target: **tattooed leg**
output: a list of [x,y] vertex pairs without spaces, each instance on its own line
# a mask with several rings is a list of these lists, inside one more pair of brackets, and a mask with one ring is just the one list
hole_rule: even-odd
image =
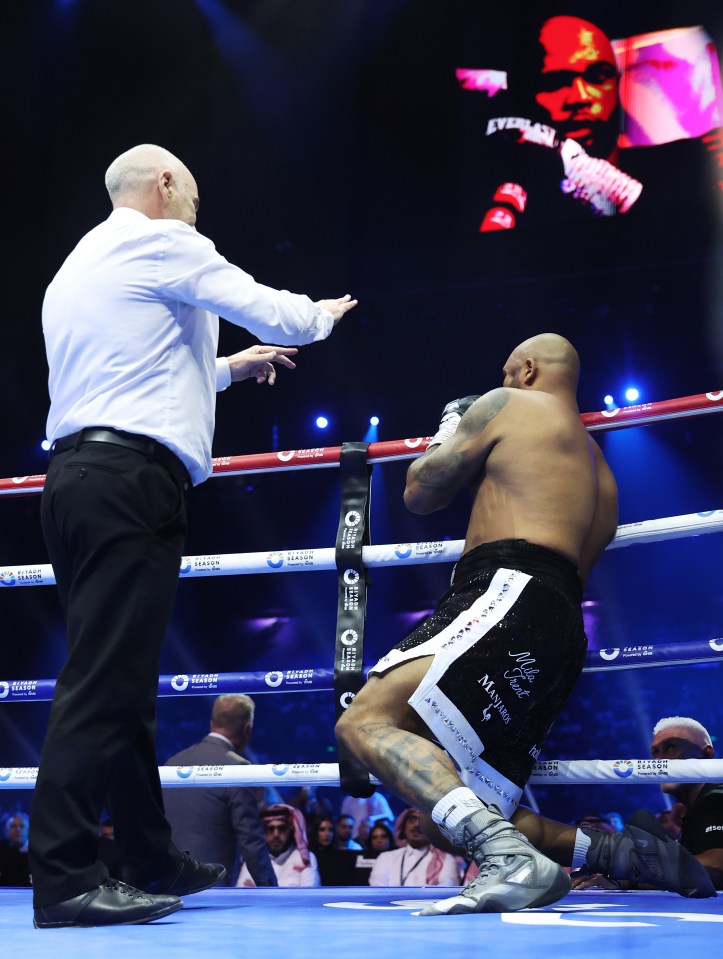
[[[407,702],[428,670],[432,657],[426,657],[399,665],[381,677],[372,676],[337,725],[338,738],[383,782],[422,814],[422,828],[434,844],[453,851],[463,847],[466,856],[476,862],[480,873],[455,896],[428,904],[422,912],[422,916],[486,912],[504,912],[547,905],[557,901],[570,890],[570,880],[561,867],[543,855],[503,817],[499,809],[478,799],[463,785],[446,753],[429,740],[429,732]],[[430,819],[433,809],[437,824]]]
[[381,722],[369,722],[358,726],[358,738],[361,748],[357,753],[373,773],[398,795],[420,811],[430,813],[437,801],[444,795],[461,784],[449,758],[443,750],[420,736],[400,730]]
[[429,814],[438,800],[461,784],[453,764],[443,749],[430,741],[430,732],[407,702],[431,665],[432,657],[424,657],[402,664],[381,677],[372,676],[337,725],[337,736],[372,773],[400,797],[422,812]]

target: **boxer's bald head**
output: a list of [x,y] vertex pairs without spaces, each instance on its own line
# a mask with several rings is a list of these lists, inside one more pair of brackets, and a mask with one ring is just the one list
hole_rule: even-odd
[[539,389],[549,392],[565,391],[576,394],[580,368],[579,357],[576,350],[566,338],[554,333],[543,333],[527,339],[514,349],[503,368],[505,378],[503,385],[507,387],[525,389]]

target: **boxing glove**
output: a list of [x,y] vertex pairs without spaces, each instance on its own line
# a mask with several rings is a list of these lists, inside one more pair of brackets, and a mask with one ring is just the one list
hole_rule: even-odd
[[479,397],[479,395],[470,395],[465,397],[457,399],[448,403],[444,408],[438,430],[432,439],[428,448],[435,445],[439,445],[454,434],[463,415]]

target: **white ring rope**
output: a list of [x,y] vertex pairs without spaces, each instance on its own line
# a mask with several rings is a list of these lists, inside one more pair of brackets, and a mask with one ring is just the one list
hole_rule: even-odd
[[[653,759],[631,760],[596,760],[551,760],[539,762],[534,766],[528,785],[624,783],[636,785],[669,782],[723,782],[723,759],[697,759],[675,760]],[[337,763],[292,763],[294,764],[165,766],[158,767],[163,787],[204,786],[232,787],[237,786],[252,787],[301,785],[340,786],[339,769]],[[0,789],[34,789],[38,767],[0,768]],[[374,785],[380,785],[379,780],[372,778]]]
[[[335,549],[325,548],[187,556],[181,559],[180,578],[321,570],[336,570]],[[621,525],[607,550],[645,543],[657,542],[723,531],[723,509],[718,509]],[[371,568],[402,565],[406,566],[456,561],[462,555],[464,540],[449,540],[415,543],[401,543],[362,547],[362,558],[364,565]],[[54,585],[55,579],[50,563],[0,568],[0,587]]]

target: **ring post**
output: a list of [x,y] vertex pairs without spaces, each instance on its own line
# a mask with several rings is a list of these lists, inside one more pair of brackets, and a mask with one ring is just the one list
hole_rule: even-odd
[[[363,646],[366,606],[367,572],[362,560],[362,545],[369,545],[369,506],[372,468],[367,463],[367,443],[351,442],[342,444],[340,459],[341,510],[337,534],[335,558],[338,575],[338,597],[334,673],[335,710],[338,719],[364,684],[363,667]],[[375,788],[370,781],[368,773],[341,744],[337,742],[341,787],[346,793],[359,798],[371,797]]]

